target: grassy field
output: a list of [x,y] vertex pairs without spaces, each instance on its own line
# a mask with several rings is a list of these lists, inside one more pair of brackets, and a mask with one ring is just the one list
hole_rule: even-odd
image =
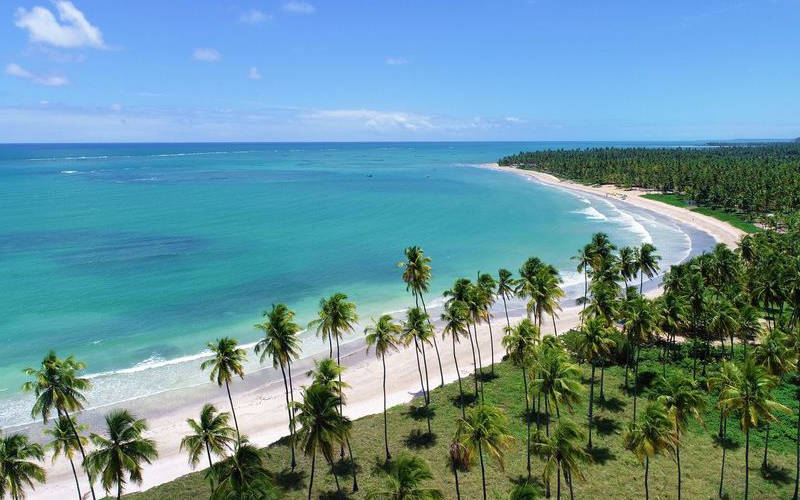
[[[595,406],[596,421],[594,463],[585,465],[585,481],[575,480],[575,497],[582,499],[643,499],[643,467],[622,445],[622,437],[632,412],[632,399],[623,389],[624,370],[618,366],[605,370],[605,400]],[[445,449],[453,436],[460,411],[454,403],[458,394],[457,383],[432,392],[432,402],[436,413],[433,423],[434,438],[431,443],[424,439],[425,421],[415,417],[414,406],[400,405],[389,410],[390,445],[393,453],[415,453],[428,460],[435,476],[432,485],[441,489],[447,498],[455,498],[454,481],[445,464]],[[505,362],[496,365],[496,378],[486,381],[485,400],[502,407],[509,418],[515,441],[507,452],[504,471],[493,462],[488,468],[489,499],[505,499],[514,484],[524,480],[525,469],[524,436],[524,404],[519,370]],[[715,438],[719,417],[710,398],[703,424],[693,423],[681,443],[683,499],[717,499],[722,447]],[[795,416],[784,416],[771,428],[769,470],[760,471],[763,454],[763,431],[751,433],[750,490],[752,499],[790,498],[794,487]],[[379,478],[374,472],[375,464],[383,460],[383,431],[381,415],[363,417],[355,422],[352,444],[360,472],[359,478],[360,492],[336,497],[333,476],[325,471],[315,477],[315,498],[343,498],[362,499],[379,484]],[[277,481],[284,489],[284,499],[306,499],[308,462],[301,458],[295,475],[288,472],[288,449],[284,443],[269,447],[270,464]],[[145,492],[125,497],[133,500],[200,500],[209,498],[209,487],[202,479],[201,471]],[[737,420],[732,418],[728,423],[727,462],[725,476],[725,490],[731,498],[741,498],[744,484],[744,438],[739,429]],[[676,465],[671,456],[661,456],[651,462],[650,493],[653,499],[674,498],[677,484]],[[646,396],[648,382],[662,372],[657,350],[653,349],[642,354],[640,408]],[[462,499],[480,499],[480,469],[476,464],[469,473],[460,474]],[[787,382],[776,391],[776,398],[797,412],[796,386]],[[585,403],[575,408],[574,414],[562,413],[562,417],[586,425],[586,410]],[[682,370],[691,375],[691,363],[686,359],[668,367],[668,371]],[[539,485],[542,463],[534,458],[533,471]],[[340,480],[349,492],[352,481],[345,473]],[[584,366],[584,383],[588,384],[589,367]],[[465,387],[472,387],[472,379],[465,380]],[[698,365],[698,379],[703,374]]]
[[754,233],[762,231],[751,222],[741,216],[741,215],[723,210],[704,207],[693,206],[686,202],[686,198],[681,195],[672,193],[651,193],[642,195],[642,197],[675,206],[688,209],[704,215],[706,215],[728,223],[737,228],[748,233]]

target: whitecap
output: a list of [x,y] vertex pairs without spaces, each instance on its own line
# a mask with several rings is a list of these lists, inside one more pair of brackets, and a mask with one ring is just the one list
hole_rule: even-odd
[[604,221],[609,219],[607,217],[592,206],[581,209],[575,210],[571,213],[581,214],[585,215],[587,219],[594,220],[602,220]]

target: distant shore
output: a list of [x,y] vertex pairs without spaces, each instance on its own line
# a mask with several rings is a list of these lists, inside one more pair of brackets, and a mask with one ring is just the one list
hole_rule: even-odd
[[[200,408],[199,400],[212,402],[222,411],[228,411],[228,401],[223,391],[209,383],[198,387],[178,390],[114,406],[130,408],[141,417],[146,417],[150,425],[149,436],[158,442],[160,457],[152,466],[145,466],[143,486],[129,491],[143,490],[175,479],[192,471],[188,464],[186,455],[179,451],[180,440],[188,431],[186,418],[196,418]],[[265,446],[279,439],[287,433],[287,419],[284,404],[283,386],[276,371],[266,368],[247,375],[244,381],[236,380],[233,385],[237,415],[241,429],[256,445]],[[593,187],[562,180],[547,174],[487,164],[484,167],[531,177],[538,182],[560,188],[614,199],[671,219],[709,235],[715,240],[733,246],[744,233],[724,222],[683,209],[640,197],[644,191],[622,189],[612,186]],[[343,379],[353,387],[347,393],[348,403],[345,410],[352,419],[382,411],[381,365],[372,353],[367,354],[360,331],[355,338],[342,346],[342,361],[347,368]],[[388,405],[396,405],[410,401],[420,390],[413,349],[405,349],[386,357],[391,375],[387,382]],[[53,465],[47,462],[48,482],[33,493],[32,498],[47,500],[64,499],[64,491],[73,487],[73,478],[67,462],[60,460]],[[452,345],[438,337],[445,383],[455,381],[456,375]],[[495,361],[502,359],[501,337],[506,321],[499,304],[492,323]],[[557,322],[558,331],[563,332],[578,325],[580,307],[564,307]],[[293,367],[295,389],[309,383],[305,373],[313,364],[314,357],[300,359]],[[466,376],[472,372],[472,356],[468,343],[463,343],[456,348],[461,375]],[[488,324],[477,328],[486,365],[491,349]],[[431,387],[438,386],[441,378],[432,348],[428,359]],[[524,316],[524,310],[519,302],[510,307],[511,323]],[[85,415],[81,418],[95,426],[106,409]],[[649,288],[648,296],[658,295],[660,290],[657,280]],[[553,334],[553,326],[546,320],[543,334]],[[432,319],[439,319],[436,312]]]

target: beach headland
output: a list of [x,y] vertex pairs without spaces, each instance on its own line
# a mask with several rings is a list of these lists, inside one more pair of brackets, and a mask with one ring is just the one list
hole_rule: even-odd
[[[203,403],[210,402],[225,412],[229,405],[223,390],[210,383],[200,386],[168,392],[113,406],[129,408],[141,417],[147,418],[150,425],[149,436],[158,443],[160,459],[143,469],[144,483],[139,487],[130,486],[129,491],[143,490],[175,479],[192,471],[185,455],[179,449],[180,439],[190,430],[185,419],[196,418]],[[253,443],[265,447],[288,433],[282,381],[278,373],[270,367],[247,374],[244,380],[236,380],[232,387],[240,427]],[[614,203],[626,204],[672,220],[703,235],[702,246],[707,247],[717,241],[734,247],[744,233],[728,224],[709,217],[640,197],[646,191],[626,190],[613,186],[586,186],[537,172],[487,164],[482,167],[514,173],[557,188],[613,199]],[[343,364],[347,366],[343,379],[353,387],[347,391],[348,403],[344,411],[351,419],[382,412],[381,363],[373,354],[367,352],[360,331],[351,340],[342,346]],[[387,365],[392,368],[387,383],[387,401],[390,406],[408,402],[421,392],[413,349],[404,349],[387,356]],[[60,460],[53,464],[47,463],[48,481],[34,492],[33,498],[51,500],[64,498],[64,492],[73,487],[74,481],[67,461]],[[565,302],[555,326],[562,332],[578,325],[580,308],[575,306],[573,297]],[[492,324],[495,362],[502,358],[501,337],[506,321],[499,303]],[[455,364],[450,344],[439,343],[445,384],[456,380]],[[309,383],[306,371],[313,367],[315,356],[297,360],[293,368],[295,388]],[[472,372],[472,356],[468,343],[461,343],[456,350],[462,377]],[[110,407],[86,411],[80,418],[96,429]],[[489,326],[485,324],[477,329],[486,365],[491,349]],[[438,386],[440,379],[435,359],[430,357],[429,364],[431,386]],[[509,309],[512,322],[525,316],[524,305],[514,302]],[[660,294],[659,280],[650,284],[648,295]],[[553,325],[545,322],[543,334],[553,334]],[[41,432],[41,425],[29,426],[29,431],[34,435]],[[711,248],[696,248],[693,241],[693,254]],[[439,313],[432,310],[432,318],[437,319]]]

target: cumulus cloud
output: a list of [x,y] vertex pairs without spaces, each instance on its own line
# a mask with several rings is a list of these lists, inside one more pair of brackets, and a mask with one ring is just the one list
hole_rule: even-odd
[[210,48],[196,48],[193,52],[193,59],[198,61],[207,62],[215,62],[221,60],[221,54],[217,50]]
[[355,110],[321,110],[303,115],[304,119],[315,121],[331,121],[348,122],[361,125],[367,128],[379,131],[387,131],[399,129],[410,131],[416,131],[426,129],[433,129],[434,125],[431,118],[427,116],[403,112],[392,112],[362,109]]
[[259,10],[255,9],[251,9],[247,11],[242,13],[239,18],[239,21],[248,24],[257,24],[261,23],[265,21],[271,20],[272,16],[265,13]]
[[254,66],[249,68],[248,73],[248,78],[254,80],[260,80],[262,77],[257,67]]
[[69,82],[67,78],[59,75],[43,75],[34,73],[24,68],[16,63],[9,63],[5,69],[5,74],[15,77],[32,81],[35,84],[47,86],[60,86],[67,85]]
[[100,29],[90,23],[81,11],[76,8],[72,2],[64,0],[55,0],[54,5],[58,15],[58,20],[51,10],[41,6],[34,6],[30,11],[20,7],[15,11],[15,25],[27,31],[31,41],[66,48],[85,47],[106,48]]
[[288,2],[283,5],[283,10],[290,13],[299,14],[313,14],[315,11],[315,7],[307,2],[293,0]]
[[404,57],[387,57],[384,62],[388,65],[404,65],[409,63],[408,59]]

